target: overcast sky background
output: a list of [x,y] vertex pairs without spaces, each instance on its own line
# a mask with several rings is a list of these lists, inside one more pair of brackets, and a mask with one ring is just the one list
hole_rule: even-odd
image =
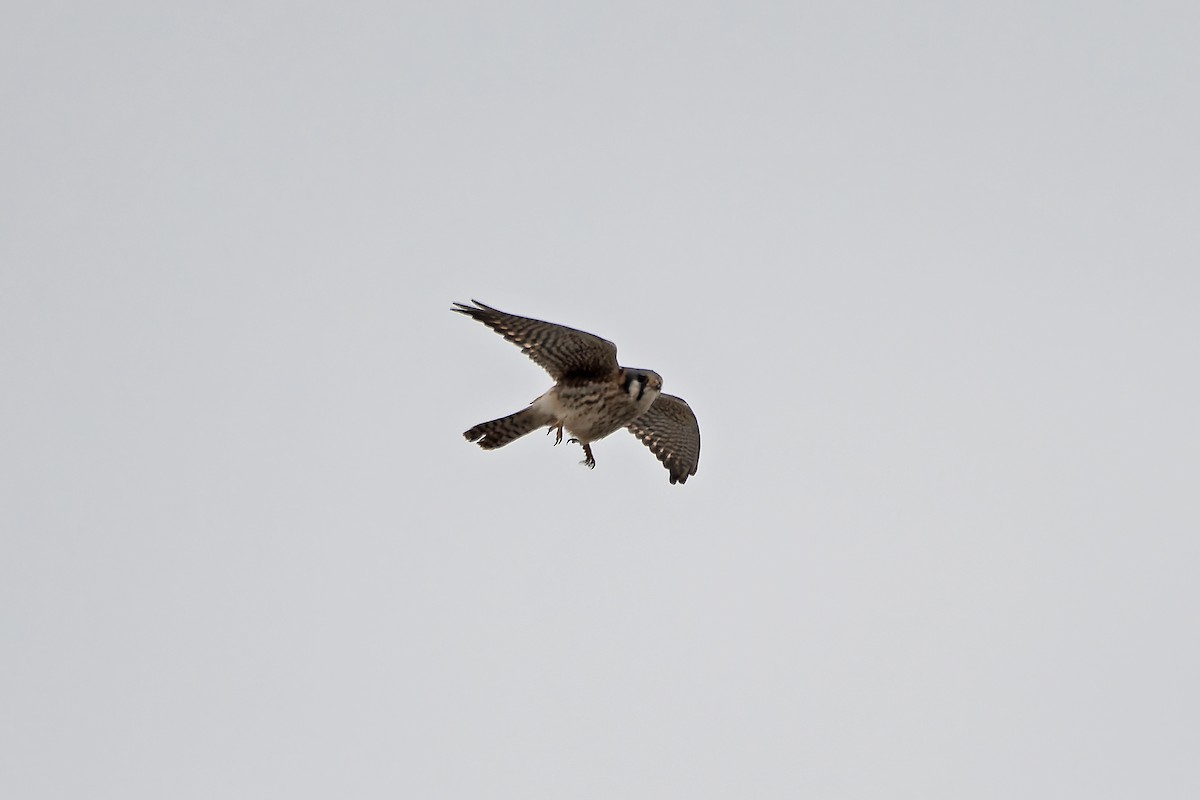
[[[7,3],[0,19],[0,796],[15,798],[409,797],[414,798],[1189,798],[1199,796],[1200,340],[1200,11],[1190,2],[995,3]],[[617,343],[622,364],[655,369],[698,413],[704,438],[699,474],[680,487],[634,438],[620,432],[596,445],[597,469],[538,433],[494,453],[464,443],[461,430],[520,409],[551,382],[501,337],[447,309],[469,299],[594,332]]]

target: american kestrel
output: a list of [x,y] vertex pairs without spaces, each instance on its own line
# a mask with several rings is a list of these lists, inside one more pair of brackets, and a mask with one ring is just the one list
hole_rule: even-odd
[[466,439],[487,450],[499,448],[543,426],[557,433],[555,444],[561,442],[564,427],[572,437],[568,442],[581,444],[588,468],[596,465],[590,444],[625,426],[646,445],[670,472],[670,482],[682,484],[697,471],[700,447],[700,433],[696,417],[684,399],[661,393],[662,379],[655,371],[621,367],[616,360],[616,345],[597,336],[565,326],[509,314],[474,301],[474,307],[456,302],[454,310],[485,324],[521,349],[556,381],[553,387],[530,403],[529,407],[509,416],[476,425],[464,433]]

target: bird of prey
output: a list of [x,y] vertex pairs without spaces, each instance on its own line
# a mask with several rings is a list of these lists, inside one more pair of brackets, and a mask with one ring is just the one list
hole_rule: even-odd
[[614,343],[594,335],[561,325],[505,313],[473,300],[474,305],[455,303],[453,310],[483,323],[520,348],[555,380],[555,385],[518,413],[474,426],[463,434],[466,439],[487,450],[499,448],[543,426],[558,433],[554,444],[561,442],[564,428],[573,436],[567,442],[581,444],[585,457],[584,464],[592,469],[596,464],[590,444],[624,427],[642,441],[668,470],[671,484],[682,483],[697,472],[700,447],[698,420],[686,402],[678,397],[661,393],[662,377],[654,371],[619,366]]

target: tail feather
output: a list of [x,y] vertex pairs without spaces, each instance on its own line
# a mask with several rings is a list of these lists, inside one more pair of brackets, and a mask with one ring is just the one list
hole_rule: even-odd
[[538,412],[533,406],[509,416],[476,425],[463,434],[467,441],[472,442],[478,441],[480,447],[487,450],[499,448],[553,421],[546,414]]

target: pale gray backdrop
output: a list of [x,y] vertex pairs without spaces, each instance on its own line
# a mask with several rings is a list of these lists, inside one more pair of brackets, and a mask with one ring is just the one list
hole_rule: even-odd
[[[1189,798],[1200,796],[1198,354],[1200,295],[1200,14],[1192,3],[1146,2],[558,3],[12,2],[0,14],[0,616],[0,794],[7,798]],[[654,368],[699,414],[705,439],[699,474],[682,488],[627,434],[599,442],[594,472],[539,433],[495,453],[464,443],[462,429],[521,408],[550,383],[518,350],[448,306],[472,298],[613,338],[626,365]]]

